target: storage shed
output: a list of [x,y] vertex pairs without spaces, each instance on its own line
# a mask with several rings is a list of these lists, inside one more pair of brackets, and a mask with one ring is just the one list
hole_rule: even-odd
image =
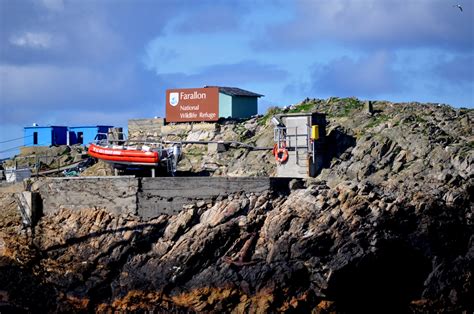
[[68,127],[68,137],[67,144],[70,145],[79,144],[86,145],[94,141],[94,140],[98,134],[98,139],[104,139],[107,137],[108,129],[114,126],[100,125],[94,126],[82,126]]
[[258,98],[264,96],[253,92],[234,87],[205,86],[205,88],[215,87],[218,88],[219,94],[219,118],[248,118],[258,113]]
[[42,146],[61,145],[65,145],[67,142],[67,126],[40,126],[34,125],[30,127],[24,127],[24,146]]

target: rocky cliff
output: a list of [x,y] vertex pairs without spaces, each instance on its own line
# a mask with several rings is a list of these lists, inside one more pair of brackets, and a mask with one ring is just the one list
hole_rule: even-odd
[[33,172],[40,171],[44,171],[57,169],[61,167],[73,164],[85,159],[88,155],[83,146],[79,145],[65,146],[67,145],[61,145],[59,146],[25,146],[20,148],[20,153],[12,158],[3,162],[3,167],[12,167],[16,166],[19,168],[24,168],[28,167],[32,169]]
[[[291,182],[288,190],[260,193],[235,193],[188,205],[176,216],[164,215],[145,221],[131,215],[115,215],[97,208],[78,210],[64,208],[52,215],[42,216],[32,234],[22,231],[12,193],[1,193],[0,233],[0,310],[59,312],[167,311],[190,312],[304,312],[311,313],[348,312],[472,312],[474,245],[473,220],[474,171],[473,128],[474,111],[429,104],[396,104],[375,101],[373,114],[367,114],[358,99],[333,99],[326,100],[308,100],[285,110],[290,111],[314,110],[328,113],[329,157],[328,167],[316,179]],[[240,162],[243,170],[249,162],[254,167],[272,162],[264,157],[246,160],[245,152],[239,161],[226,166],[226,170]],[[256,134],[262,134],[271,127],[265,124],[267,116],[254,121]]]

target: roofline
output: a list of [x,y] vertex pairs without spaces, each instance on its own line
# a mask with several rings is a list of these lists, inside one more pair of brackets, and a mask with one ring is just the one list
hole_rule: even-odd
[[220,93],[233,97],[255,97],[259,98],[260,97],[264,97],[264,95],[259,94],[255,93],[253,94],[257,94],[253,96],[247,95],[232,95],[223,91],[219,90],[219,94]]
[[[217,88],[219,93],[220,93],[233,97],[255,97],[260,98],[258,97],[262,97],[265,95],[260,94],[250,91],[237,87],[225,86],[219,86],[207,85],[202,88]],[[255,95],[233,95],[224,91],[224,89],[237,89],[250,93]]]
[[24,127],[24,129],[39,128],[69,128],[66,126],[27,126],[29,127]]
[[[242,89],[237,87],[217,86],[210,85],[206,85],[202,88],[210,89],[213,88],[218,90],[218,93],[220,93],[233,97],[255,97],[259,98],[261,97],[265,97],[265,95],[260,94],[250,91]],[[255,95],[233,95],[222,90],[220,90],[225,88],[234,88],[239,89],[253,94]],[[176,91],[186,89],[202,89],[200,88],[172,88],[170,89],[166,89],[167,93],[169,91]]]
[[92,126],[30,126],[24,127],[24,129],[39,128],[89,128],[106,127],[115,127],[111,125],[94,125]]
[[71,126],[67,128],[90,128],[105,127],[114,127],[111,125],[94,125],[90,126]]

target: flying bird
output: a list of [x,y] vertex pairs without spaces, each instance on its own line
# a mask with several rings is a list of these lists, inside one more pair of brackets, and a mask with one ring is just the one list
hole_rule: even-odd
[[455,7],[459,8],[460,11],[463,12],[463,9],[461,5],[459,4],[455,5],[452,6]]

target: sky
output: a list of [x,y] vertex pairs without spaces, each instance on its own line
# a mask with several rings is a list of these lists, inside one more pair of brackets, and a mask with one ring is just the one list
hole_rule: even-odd
[[442,103],[457,107],[474,108],[474,0],[211,0],[0,0],[0,159],[17,152],[15,147],[22,145],[23,127],[36,123],[40,125],[112,125],[126,127],[128,119],[164,116],[165,90],[172,88],[190,88],[211,85],[238,87],[265,95],[259,102],[259,112],[264,113],[269,106],[284,106],[297,103],[306,98],[357,97],[361,99]]

